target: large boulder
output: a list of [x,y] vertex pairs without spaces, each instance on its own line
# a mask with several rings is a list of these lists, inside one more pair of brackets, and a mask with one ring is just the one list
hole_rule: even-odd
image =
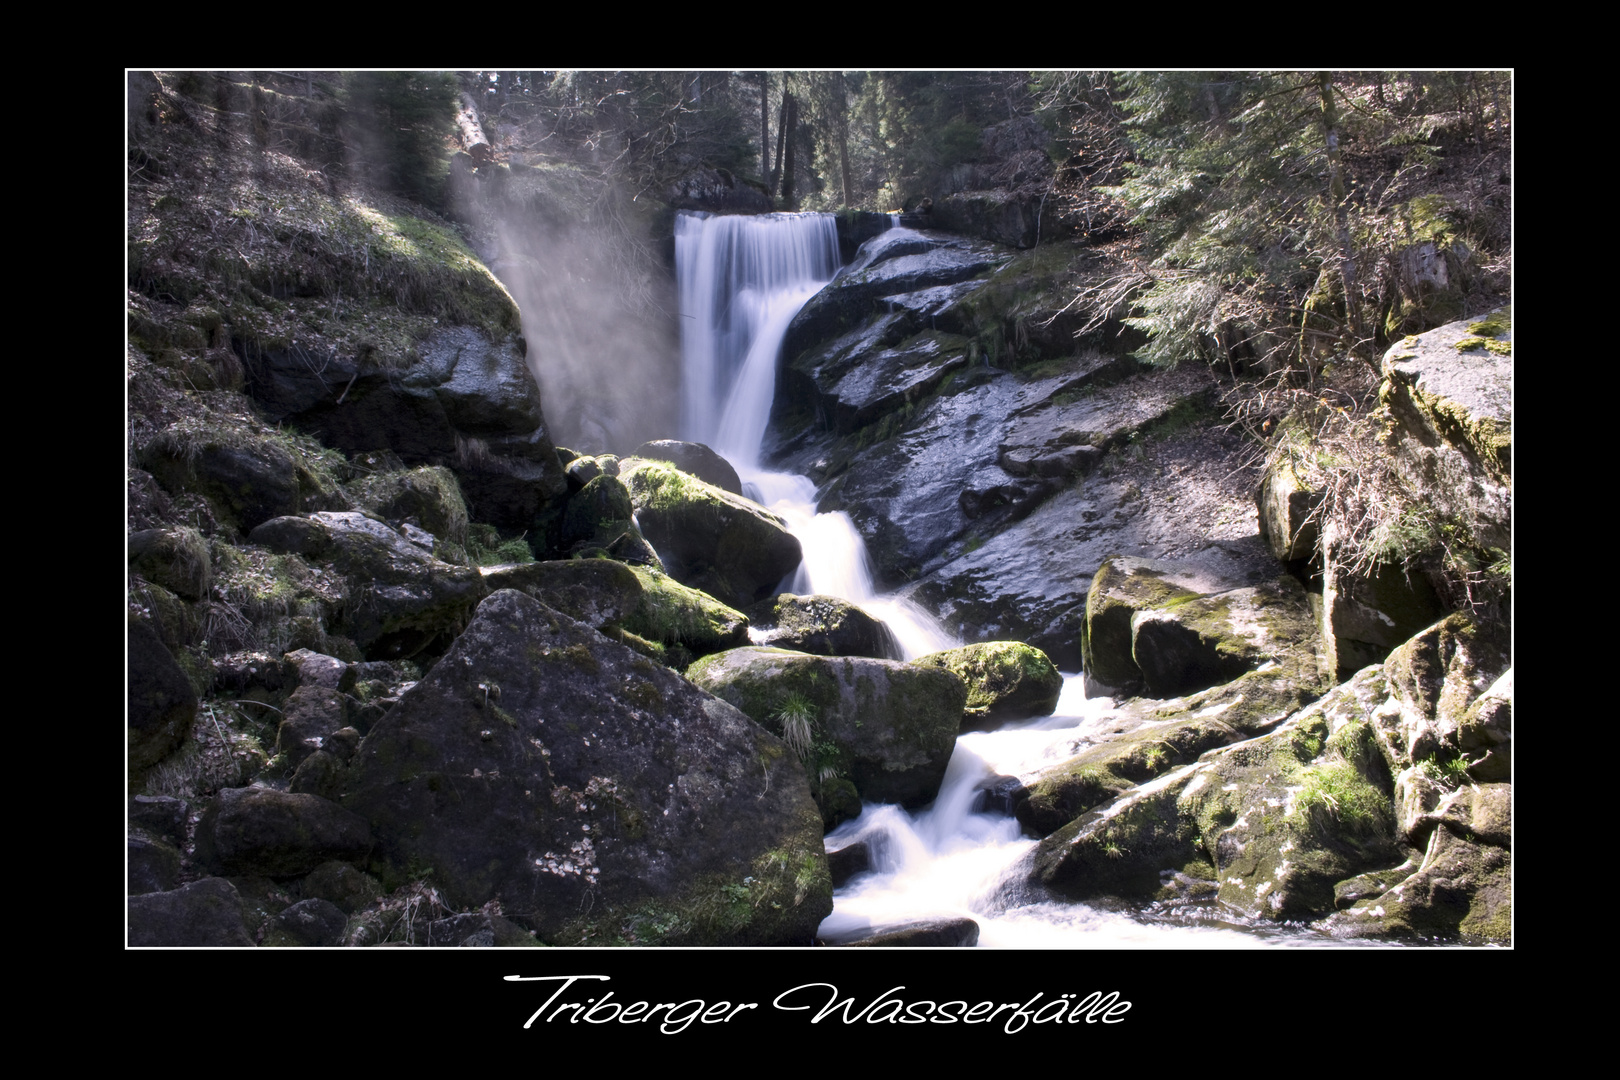
[[224,878],[210,877],[167,891],[131,896],[128,901],[128,944],[132,947],[252,947],[255,943],[246,931],[242,900],[236,888]]
[[1198,762],[1168,773],[1081,817],[1045,839],[1036,851],[1034,877],[1066,897],[1210,895],[1250,917],[1294,919],[1324,916],[1334,911],[1336,884],[1364,872],[1398,864],[1402,855],[1394,837],[1390,782],[1367,717],[1380,700],[1382,685],[1352,683],[1340,688],[1291,717],[1270,734],[1207,753]]
[[330,564],[347,582],[347,601],[337,630],[353,638],[369,659],[400,659],[447,643],[487,591],[477,569],[448,564],[425,551],[401,531],[363,512],[322,513],[301,517],[281,517],[264,523],[250,534],[251,541],[279,553],[294,553],[309,561]]
[[1041,771],[1011,792],[1011,809],[1025,829],[1039,837],[1051,834],[1093,808],[1102,806],[1139,784],[1146,783],[1197,760],[1203,753],[1271,731],[1321,695],[1320,677],[1314,665],[1272,664],[1225,684],[1174,700],[1134,699],[1107,715],[1107,741],[1078,740],[1073,757]]
[[620,624],[629,632],[656,644],[681,647],[694,657],[741,646],[748,642],[749,621],[745,615],[699,590],[687,587],[665,574],[651,567],[629,566],[641,586],[639,601]]
[[1454,322],[1395,344],[1384,356],[1380,397],[1393,424],[1390,439],[1398,468],[1441,518],[1464,524],[1474,543],[1485,549],[1508,549],[1511,539],[1512,429],[1512,323],[1510,306],[1487,314],[1483,319]]
[[836,597],[782,593],[773,600],[752,610],[750,639],[753,643],[826,656],[855,656],[879,659],[900,659],[898,647],[888,627],[853,603]]
[[222,791],[200,820],[196,837],[198,862],[206,867],[229,875],[301,876],[330,860],[351,861],[364,858],[371,846],[371,835],[366,821],[333,802],[314,795],[283,792],[265,788],[233,788]]
[[654,440],[642,444],[632,456],[640,459],[664,461],[710,484],[737,495],[743,495],[742,483],[736,469],[723,457],[704,444],[674,440]]
[[681,583],[703,591],[731,607],[744,608],[773,595],[782,579],[796,570],[803,557],[799,542],[788,530],[784,520],[751,501],[713,486],[661,462],[628,460],[621,465],[620,477],[626,484],[641,532],[657,551],[670,575]]
[[797,746],[817,781],[851,780],[863,800],[919,806],[936,796],[959,731],[967,692],[963,681],[948,671],[892,661],[858,658],[829,658],[765,647],[747,647],[719,653],[696,662],[687,673],[692,682],[734,705],[774,733],[781,733]]
[[502,590],[487,599],[450,651],[369,733],[348,773],[344,805],[368,820],[379,843],[371,867],[388,888],[429,873],[449,904],[474,908],[499,898],[507,913],[553,944],[807,945],[832,905],[819,819],[800,766],[782,743],[732,707],[585,626],[517,592]]
[[638,608],[644,591],[640,579],[630,567],[613,559],[583,559],[544,561],[482,568],[481,572],[488,590],[513,589],[522,592],[558,611],[598,629],[623,622]]
[[920,665],[948,670],[962,679],[969,691],[963,721],[966,728],[989,730],[1005,722],[1050,714],[1055,711],[1063,683],[1062,675],[1042,651],[1020,642],[983,642],[918,657],[913,662]]
[[1299,583],[1287,575],[1256,585],[1215,574],[1197,564],[1127,557],[1108,559],[1097,572],[1087,598],[1086,672],[1095,682],[1124,690],[1142,689],[1152,697],[1178,696],[1230,680],[1271,660],[1311,652],[1315,630],[1308,599]]

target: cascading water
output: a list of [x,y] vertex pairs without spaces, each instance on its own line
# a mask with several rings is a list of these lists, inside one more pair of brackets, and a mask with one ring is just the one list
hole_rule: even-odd
[[[960,644],[920,609],[902,599],[876,595],[861,536],[846,513],[817,514],[815,487],[807,477],[763,471],[758,460],[773,401],[778,354],[789,324],[805,303],[834,277],[840,263],[834,218],[825,214],[776,214],[752,217],[681,214],[675,232],[682,333],[684,438],[707,444],[732,462],[752,497],[786,519],[806,552],[791,591],[837,596],[854,602],[889,625],[907,659]],[[934,805],[914,815],[896,806],[867,805],[860,816],[827,836],[830,849],[864,841],[874,855],[876,873],[859,876],[835,896],[835,911],[821,926],[821,937],[831,942],[867,936],[876,929],[935,917],[970,916],[980,925],[981,947],[1245,946],[1289,934],[1269,929],[1236,930],[1134,919],[1128,914],[1047,900],[1030,890],[1020,866],[1038,842],[1022,837],[1015,818],[973,810],[990,776],[1032,777],[1042,769],[1065,759],[1107,727],[1108,699],[1086,700],[1080,675],[1068,676],[1054,716],[960,738]]]

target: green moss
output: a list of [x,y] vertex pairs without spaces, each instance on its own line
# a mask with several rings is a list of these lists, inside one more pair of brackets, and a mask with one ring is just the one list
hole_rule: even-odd
[[1335,762],[1306,771],[1301,789],[1296,795],[1291,816],[1312,833],[1322,836],[1340,832],[1356,836],[1372,836],[1386,832],[1393,827],[1394,816],[1390,799],[1366,781],[1349,762]]
[[1481,337],[1466,337],[1455,342],[1453,347],[1460,351],[1466,351],[1478,348],[1483,348],[1498,355],[1507,356],[1512,355],[1512,343]]

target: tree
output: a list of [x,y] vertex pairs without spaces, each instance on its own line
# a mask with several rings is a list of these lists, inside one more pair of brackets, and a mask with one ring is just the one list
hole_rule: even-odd
[[1369,313],[1388,311],[1392,286],[1367,271],[1394,263],[1400,246],[1410,242],[1419,181],[1456,142],[1472,138],[1471,154],[1483,153],[1492,134],[1486,113],[1501,117],[1497,79],[1479,72],[1426,84],[1423,78],[1390,79],[1381,73],[1281,72],[1159,72],[1125,74],[1120,80],[1133,156],[1125,181],[1110,190],[1130,207],[1153,259],[1129,322],[1151,335],[1142,357],[1163,366],[1194,357],[1210,361],[1250,358],[1308,368],[1322,350],[1374,363],[1393,328],[1370,323]]
[[354,144],[361,148],[361,164],[375,181],[392,190],[430,205],[439,205],[448,168],[447,137],[454,128],[459,90],[455,75],[445,72],[398,71],[349,72],[344,81],[344,95]]

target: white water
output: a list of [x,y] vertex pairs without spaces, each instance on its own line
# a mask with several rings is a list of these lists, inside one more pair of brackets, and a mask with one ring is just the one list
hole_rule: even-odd
[[[709,216],[683,213],[675,224],[683,351],[683,438],[707,444],[733,463],[752,497],[784,518],[804,549],[804,562],[786,590],[836,596],[855,602],[890,627],[907,659],[960,644],[920,609],[901,598],[876,596],[862,538],[846,513],[816,514],[816,491],[809,478],[761,470],[758,457],[770,414],[781,342],[795,313],[837,273],[837,235],[831,215]],[[874,853],[875,872],[860,875],[835,895],[835,907],[819,934],[832,943],[931,917],[969,916],[979,923],[982,947],[1245,947],[1279,935],[1267,929],[1238,930],[1196,925],[1206,912],[1188,908],[1161,923],[1084,905],[1051,902],[1027,887],[1027,859],[1038,842],[1022,837],[1015,818],[971,812],[979,788],[991,775],[1029,777],[1071,756],[1104,725],[1108,699],[1085,699],[1080,675],[1067,676],[1056,714],[993,732],[961,735],[934,805],[917,813],[872,803],[826,838],[830,850],[865,841]],[[1291,944],[1317,943],[1285,932]]]

